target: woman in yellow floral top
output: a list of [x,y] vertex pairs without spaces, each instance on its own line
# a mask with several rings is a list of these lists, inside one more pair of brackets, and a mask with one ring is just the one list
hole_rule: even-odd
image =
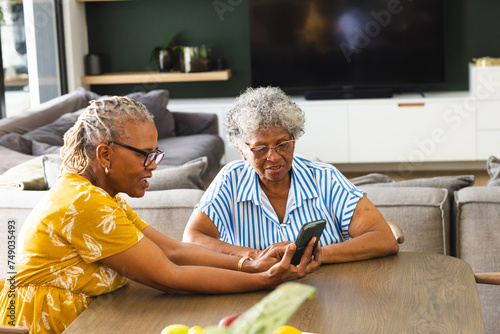
[[[19,238],[15,295],[11,294],[7,283],[0,295],[0,316],[3,324],[26,328],[32,333],[61,333],[92,301],[94,297],[120,288],[128,282],[128,278],[164,291],[174,293],[226,293],[256,290],[275,286],[284,281],[303,277],[318,268],[321,262],[320,248],[312,255],[312,242],[298,267],[289,264],[296,247],[292,243],[284,254],[267,254],[256,260],[213,252],[197,245],[178,242],[165,236],[143,222],[117,193],[122,192],[132,197],[142,197],[149,185],[147,180],[165,154],[157,148],[157,131],[151,116],[142,104],[125,97],[112,97],[91,103],[71,129],[65,134],[63,152],[63,174],[41,202],[34,209],[23,226]],[[9,305],[15,305],[15,313],[9,312]]]

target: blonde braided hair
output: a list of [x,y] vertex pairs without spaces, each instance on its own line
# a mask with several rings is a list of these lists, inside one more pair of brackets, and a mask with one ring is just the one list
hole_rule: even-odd
[[81,174],[86,170],[90,162],[95,156],[96,147],[100,144],[115,140],[119,141],[126,138],[127,134],[122,131],[126,123],[131,121],[140,122],[153,122],[153,117],[143,104],[127,97],[115,96],[91,101],[89,105],[79,117],[75,124],[64,134],[64,145],[60,152],[63,159],[62,168],[68,172]]

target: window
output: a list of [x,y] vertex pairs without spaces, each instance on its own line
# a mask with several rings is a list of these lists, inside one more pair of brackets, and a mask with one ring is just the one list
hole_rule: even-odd
[[61,1],[51,0],[34,1],[30,0],[0,0],[1,42],[1,63],[4,72],[0,74],[0,105],[1,117],[9,117],[67,92],[65,80],[65,66],[62,24]]

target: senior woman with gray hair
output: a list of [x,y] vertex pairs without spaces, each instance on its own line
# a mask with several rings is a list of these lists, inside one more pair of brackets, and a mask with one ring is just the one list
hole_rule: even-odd
[[[295,239],[302,225],[312,220],[325,219],[327,224],[320,241],[323,263],[333,263],[355,261],[397,253],[399,247],[388,224],[377,208],[332,165],[311,161],[294,153],[295,142],[304,133],[305,113],[278,87],[248,88],[238,99],[234,107],[226,116],[225,125],[228,139],[241,153],[243,160],[231,162],[223,168],[207,190],[190,219],[184,234],[184,241],[201,244],[224,253],[241,256],[243,261],[248,262],[247,266],[262,270],[264,265],[272,265],[272,261],[262,261],[263,253],[277,261],[284,255],[284,247]],[[334,149],[332,143],[324,149]]]

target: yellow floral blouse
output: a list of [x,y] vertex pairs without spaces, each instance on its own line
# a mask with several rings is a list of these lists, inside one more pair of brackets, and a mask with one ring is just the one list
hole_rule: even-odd
[[15,297],[9,291],[10,286],[6,283],[0,295],[0,316],[4,325],[15,325],[28,328],[31,334],[40,333],[61,333],[91,302],[94,296],[110,292],[123,286],[129,281],[115,271],[101,264],[99,260],[121,252],[136,244],[143,236],[141,230],[148,226],[118,195],[114,198],[79,175],[65,173],[36,207],[27,219],[20,232],[18,239],[18,251],[15,281]]

